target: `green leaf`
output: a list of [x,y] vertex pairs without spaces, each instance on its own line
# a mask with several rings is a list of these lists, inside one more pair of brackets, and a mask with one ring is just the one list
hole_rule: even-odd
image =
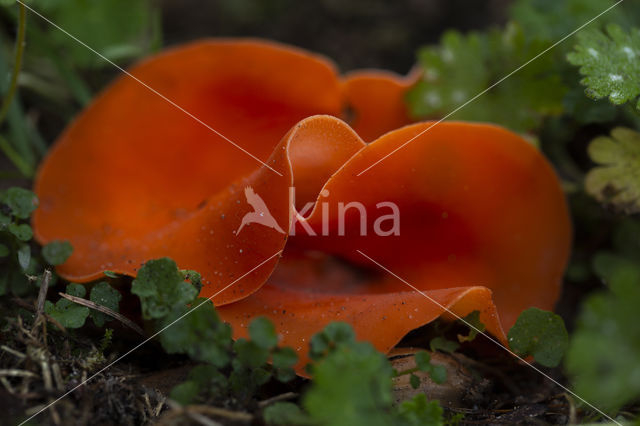
[[394,424],[390,411],[393,400],[391,390],[392,369],[386,357],[375,350],[373,346],[365,342],[350,342],[337,345],[322,361],[314,364],[312,385],[303,398],[303,405],[317,424],[325,424],[339,426],[367,425],[372,426]]
[[418,53],[419,62],[424,71],[422,80],[408,93],[407,100],[410,112],[416,118],[437,118],[454,113],[447,118],[454,120],[464,120],[499,123],[521,133],[539,128],[543,118],[548,115],[556,115],[562,112],[565,89],[558,72],[554,72],[555,62],[552,56],[546,55],[539,58],[479,97],[475,97],[549,46],[548,42],[527,40],[519,27],[513,23],[502,30],[493,29],[487,33],[471,33],[463,35],[455,31],[445,32],[439,46],[423,48]]
[[191,308],[177,308],[159,321],[159,328],[164,330],[159,336],[161,344],[168,353],[181,353],[189,355],[192,359],[209,363],[219,368],[227,366],[230,361],[229,355],[232,343],[232,334],[230,326],[220,320],[210,300],[206,299],[197,299]]
[[5,257],[9,255],[10,253],[10,249],[5,245],[0,243],[0,257]]
[[[578,34],[579,42],[567,57],[568,61],[572,64],[580,67],[579,71],[584,77],[580,82],[587,87],[586,94],[593,99],[608,98],[611,103],[619,105],[629,102],[636,102],[640,92],[640,29],[634,28],[627,32],[617,25],[613,24],[607,26],[606,33],[598,29],[587,30]],[[634,105],[637,109],[639,105]]]
[[281,369],[292,367],[296,364],[298,360],[298,356],[294,349],[290,347],[281,347],[283,348],[278,348],[272,352],[272,363],[275,368]]
[[414,374],[411,374],[410,377],[410,384],[413,389],[418,389],[420,385],[421,382],[419,377]]
[[263,417],[266,424],[270,426],[288,426],[305,425],[310,423],[308,416],[302,411],[298,405],[290,402],[277,402],[266,407],[263,412]]
[[292,368],[279,368],[275,370],[275,375],[278,381],[284,383],[288,382],[292,380],[296,377],[296,373],[294,369]]
[[[556,42],[587,22],[614,4],[616,0],[516,0],[511,7],[510,16],[522,26],[524,32],[528,37],[542,39],[552,42]],[[621,8],[615,8],[608,12],[603,18],[612,21],[619,21],[623,20]],[[564,48],[561,44],[558,48]]]
[[240,362],[248,368],[257,368],[267,364],[269,356],[269,351],[255,343],[254,341],[250,341],[239,337],[234,344],[234,349]]
[[13,223],[9,224],[7,229],[18,239],[25,242],[31,240],[33,233],[32,229],[29,225],[25,224],[20,224]]
[[[117,313],[119,310],[119,303],[122,297],[122,296],[117,290],[113,288],[106,282],[98,282],[92,289],[90,293],[90,300],[98,304],[106,307]],[[96,326],[102,327],[106,321],[112,320],[112,318],[98,311],[92,310],[91,312],[91,316]]]
[[137,277],[133,282],[131,292],[139,296],[141,302],[143,318],[148,319],[157,319],[165,317],[176,308],[181,308],[194,301],[199,291],[192,284],[185,282],[183,274],[179,271],[175,262],[167,257],[149,261],[139,270]]
[[402,402],[397,410],[399,417],[403,422],[403,424],[414,426],[442,426],[444,422],[443,416],[444,410],[437,401],[432,401],[428,402],[425,394],[417,394],[410,400]]
[[430,371],[432,367],[431,362],[431,357],[429,353],[425,351],[420,351],[415,354],[415,360],[417,368],[422,371]]
[[265,317],[258,317],[253,319],[249,325],[249,335],[252,342],[264,349],[268,350],[276,346],[278,342],[278,338],[275,327],[269,319]]
[[350,324],[343,322],[331,322],[320,332],[311,337],[310,344],[310,350],[309,355],[312,360],[317,360],[321,359],[334,348],[338,345],[355,342],[355,333]]
[[437,350],[448,353],[453,353],[459,348],[460,344],[454,341],[449,340],[443,337],[438,336],[430,340],[430,348],[432,352],[439,351]]
[[559,364],[568,346],[568,334],[561,317],[553,313],[536,308],[529,308],[521,313],[513,327],[508,332],[508,340],[510,348],[519,355],[524,357],[532,355],[537,362],[547,367],[554,367]]
[[[61,297],[55,304],[49,301],[45,301],[45,312],[58,321],[60,324],[66,328],[81,328],[85,323],[86,319],[89,315],[89,308],[77,304]],[[77,284],[69,284],[66,289],[66,293],[78,297],[84,297],[86,290],[84,286]]]
[[172,389],[170,393],[170,398],[175,401],[182,405],[188,405],[195,402],[197,397],[200,392],[200,387],[197,382],[191,381],[186,381],[179,384]]
[[17,253],[18,263],[22,270],[26,270],[29,266],[31,261],[31,247],[27,244],[20,245]]
[[637,262],[625,261],[609,267],[604,275],[610,290],[600,292],[589,297],[584,303],[567,353],[565,365],[576,392],[595,405],[613,414],[622,406],[640,398],[640,386],[638,360],[640,356],[640,325],[637,312],[640,305],[640,268]]
[[38,199],[34,193],[25,189],[17,187],[13,187],[6,190],[1,197],[1,201],[8,205],[13,215],[14,216],[19,219],[28,219],[31,214],[38,206]]
[[475,310],[463,318],[463,321],[461,321],[464,325],[469,326],[469,334],[466,336],[458,335],[458,339],[461,343],[473,341],[479,332],[484,332],[486,327],[480,320],[480,312],[477,310]]
[[49,264],[54,265],[60,265],[64,263],[69,257],[73,253],[73,248],[68,241],[53,241],[43,246],[42,250],[42,254],[44,258]]
[[600,165],[590,170],[586,177],[585,182],[586,191],[600,202],[611,203],[617,208],[629,213],[635,213],[640,212],[640,133],[624,128],[614,128],[611,133],[611,137],[598,137],[591,142],[588,149],[591,159]]
[[[49,0],[40,6],[40,11],[67,31],[111,60],[117,62],[139,56],[147,52],[154,37],[153,30],[153,14],[150,2],[121,0],[97,1],[73,0]],[[83,46],[70,40],[67,35],[50,26],[47,30],[46,38],[57,50],[64,49],[66,62],[81,67],[96,67],[108,65],[105,61]]]
[[118,274],[112,271],[106,270],[102,273],[107,277],[116,279],[117,277],[118,279]]
[[436,383],[438,384],[442,384],[446,382],[447,376],[447,371],[445,367],[441,365],[432,365],[432,367],[429,373],[429,377]]

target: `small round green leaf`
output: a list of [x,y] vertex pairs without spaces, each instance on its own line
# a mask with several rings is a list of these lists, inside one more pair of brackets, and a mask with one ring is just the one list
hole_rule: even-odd
[[15,187],[10,188],[4,193],[2,198],[4,203],[8,205],[12,213],[16,218],[23,219],[27,219],[30,215],[38,206],[38,199],[34,193],[26,189]]
[[422,371],[430,371],[432,366],[430,362],[431,361],[431,357],[429,353],[425,351],[420,351],[415,354],[415,360],[417,368]]
[[54,241],[45,245],[42,250],[42,254],[44,258],[49,264],[54,265],[60,265],[64,263],[69,257],[73,253],[73,248],[68,241]]
[[546,367],[555,367],[559,364],[568,346],[568,334],[561,317],[553,313],[536,308],[529,308],[521,313],[515,324],[508,332],[508,340],[510,348],[517,354],[521,356],[527,356],[532,355],[537,362]]
[[431,371],[429,372],[429,376],[434,382],[438,384],[442,384],[446,381],[447,377],[447,371],[445,367],[441,365],[432,365]]
[[420,385],[421,382],[419,377],[414,374],[411,374],[410,377],[410,384],[413,389],[418,389]]
[[278,339],[275,327],[269,319],[265,317],[258,317],[253,319],[249,325],[249,335],[254,343],[264,349],[271,349],[277,345]]
[[32,238],[33,234],[32,228],[26,224],[21,224],[11,223],[8,227],[9,232],[10,232],[18,239],[25,242],[30,240]]

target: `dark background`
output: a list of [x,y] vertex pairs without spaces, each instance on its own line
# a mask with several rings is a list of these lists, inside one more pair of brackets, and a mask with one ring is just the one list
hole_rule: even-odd
[[234,36],[239,37],[263,37],[302,47],[325,55],[333,59],[343,71],[359,68],[375,67],[388,69],[405,74],[415,62],[415,52],[423,45],[437,42],[444,30],[453,28],[464,31],[483,28],[504,22],[510,0],[164,0],[159,3],[162,10],[164,44],[169,45],[204,37]]

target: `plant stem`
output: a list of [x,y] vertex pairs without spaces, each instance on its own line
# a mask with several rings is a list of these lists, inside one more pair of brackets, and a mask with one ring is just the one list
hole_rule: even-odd
[[5,138],[0,135],[0,149],[5,155],[25,177],[29,178],[33,177],[34,172],[32,166],[27,163],[13,147]]
[[15,50],[15,59],[9,88],[7,93],[0,108],[0,126],[5,118],[17,89],[17,82],[19,73],[21,68],[24,50],[26,27],[26,9],[23,4],[19,4],[19,14],[17,36]]

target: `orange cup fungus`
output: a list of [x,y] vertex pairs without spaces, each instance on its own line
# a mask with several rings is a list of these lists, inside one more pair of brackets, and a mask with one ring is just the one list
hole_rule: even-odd
[[[40,168],[35,187],[41,205],[32,218],[36,237],[42,244],[55,240],[70,240],[75,252],[57,271],[66,279],[81,282],[99,279],[105,269],[132,276],[144,261],[165,256],[173,258],[181,268],[200,271],[204,285],[200,296],[211,297],[221,317],[232,325],[236,337],[245,336],[250,319],[261,314],[274,320],[283,343],[298,350],[304,365],[310,336],[332,321],[343,320],[353,325],[359,339],[369,340],[381,351],[388,352],[404,335],[450,311],[461,317],[477,309],[488,332],[505,343],[505,334],[522,310],[532,306],[551,310],[557,298],[569,251],[570,225],[565,201],[554,170],[538,151],[519,136],[495,125],[456,122],[426,123],[411,124],[402,98],[416,76],[404,78],[377,71],[361,71],[340,78],[334,65],[322,57],[276,43],[253,40],[215,40],[197,42],[162,53],[132,68],[130,76],[122,76],[99,96],[63,133]],[[372,263],[365,255],[381,264],[401,280]],[[372,164],[392,152],[390,156],[363,173]],[[351,125],[344,122],[347,109]]]

